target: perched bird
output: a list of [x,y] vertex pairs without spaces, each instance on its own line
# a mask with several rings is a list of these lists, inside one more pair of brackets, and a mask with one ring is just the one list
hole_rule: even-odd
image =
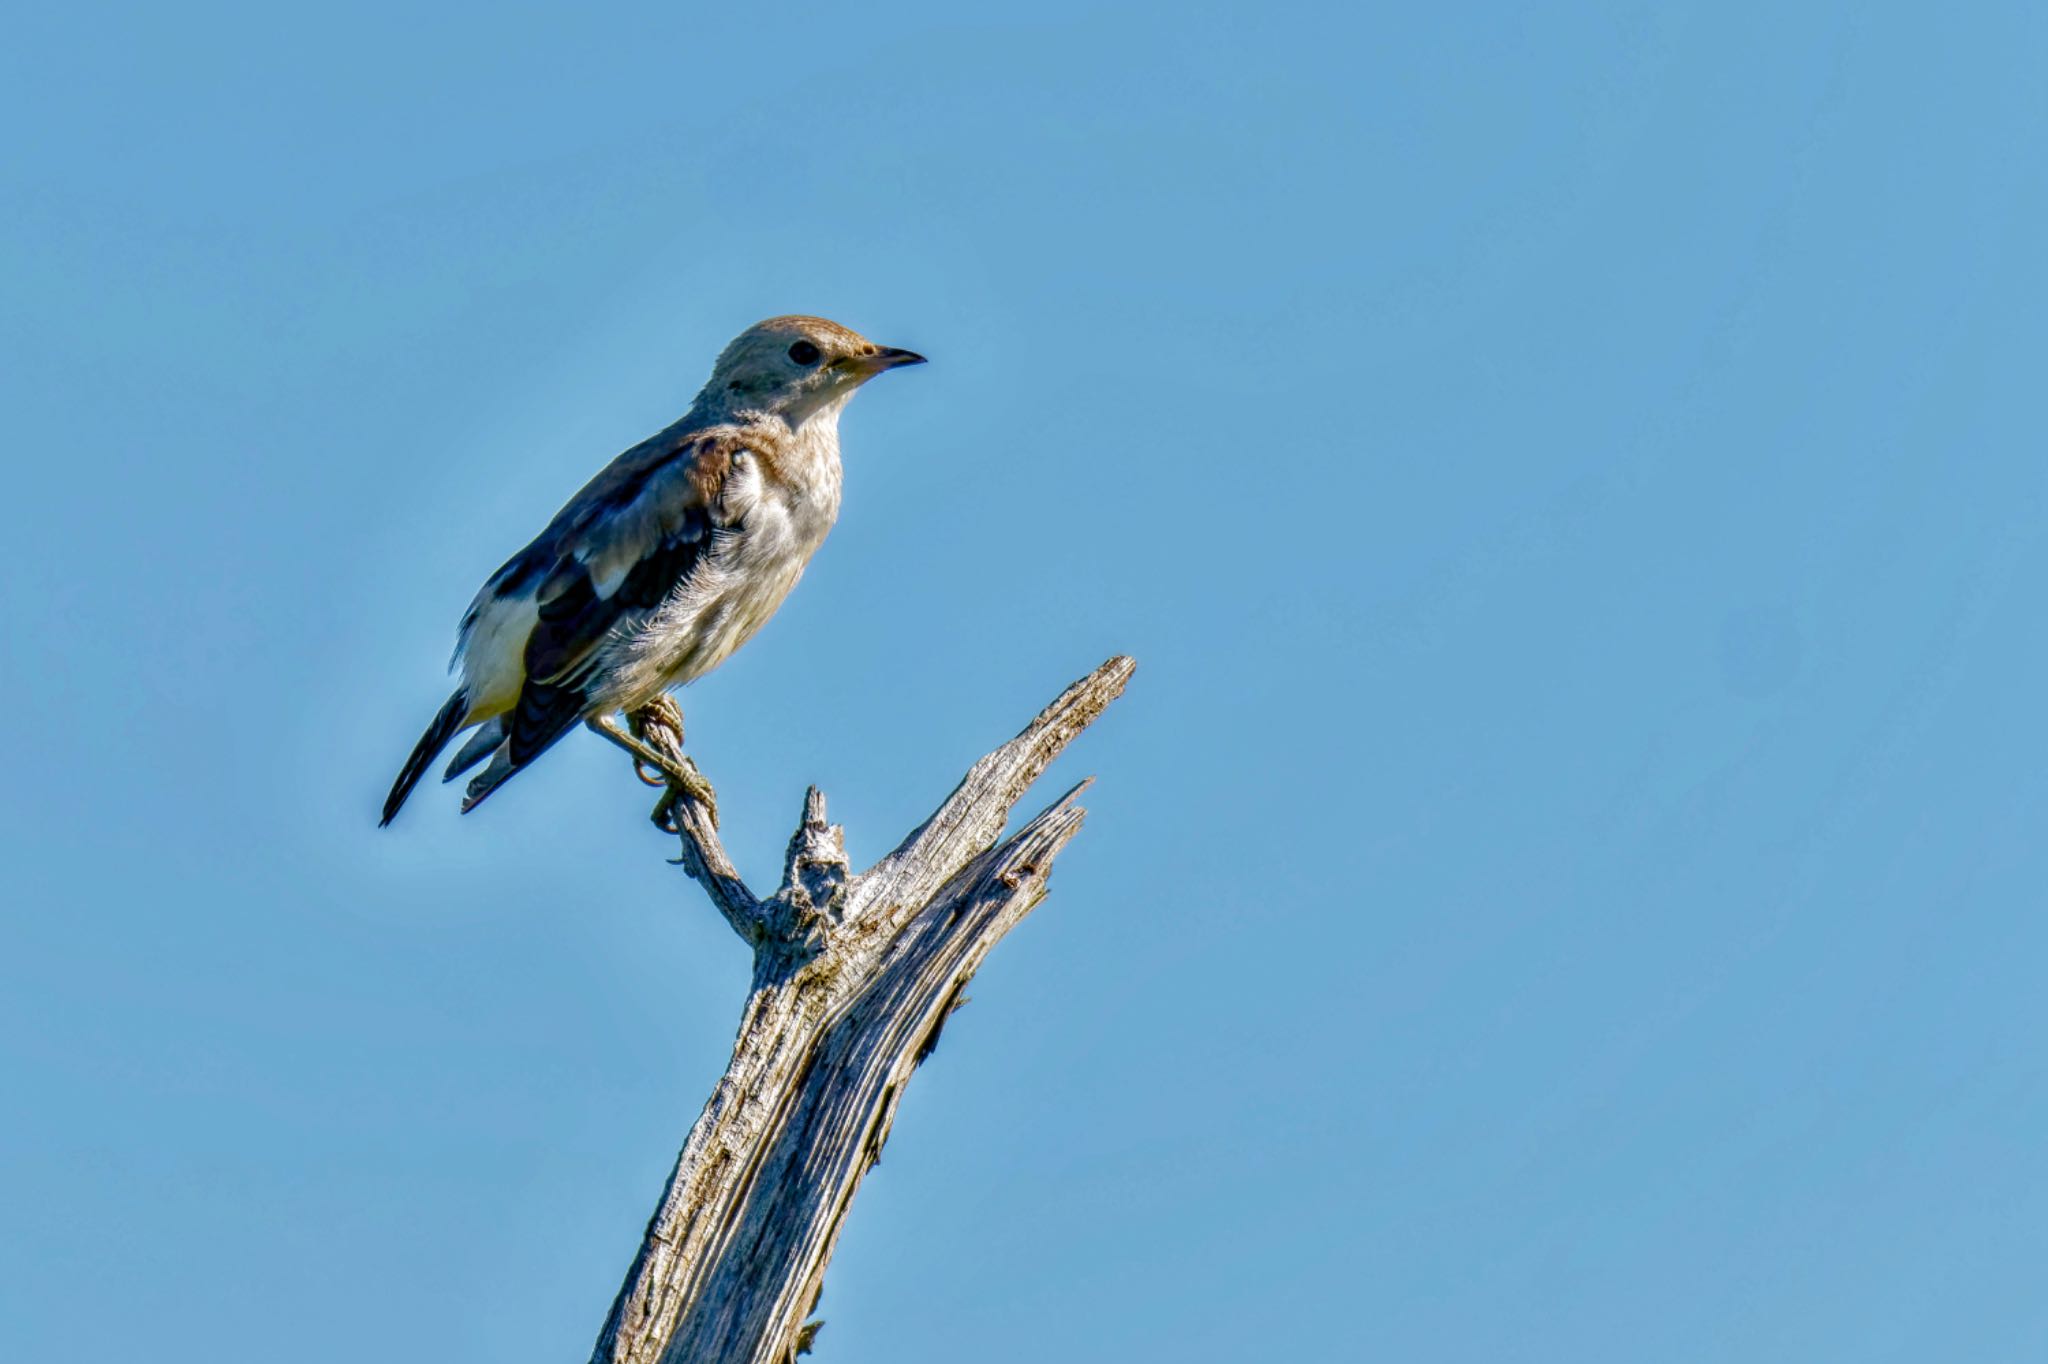
[[454,660],[461,682],[415,746],[385,802],[380,823],[388,825],[430,764],[459,731],[475,728],[445,771],[446,781],[489,759],[468,785],[462,807],[466,813],[582,721],[632,748],[608,717],[651,708],[671,689],[707,674],[756,632],[779,607],[834,524],[842,496],[837,420],[859,386],[886,370],[924,362],[915,352],[875,345],[849,329],[822,318],[784,315],[752,326],[729,344],[683,418],[619,456],[570,500],[539,535],[486,581],[460,622]]

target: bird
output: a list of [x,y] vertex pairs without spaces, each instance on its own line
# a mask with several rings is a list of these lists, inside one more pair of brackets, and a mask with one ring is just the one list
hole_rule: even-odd
[[432,763],[458,733],[473,729],[443,774],[448,782],[483,763],[464,791],[465,814],[582,723],[682,781],[674,766],[618,728],[611,717],[667,714],[681,727],[666,693],[712,671],[757,632],[785,600],[838,517],[843,479],[837,426],[844,407],[861,385],[889,370],[926,363],[915,351],[877,345],[850,328],[817,316],[786,315],[762,321],[740,333],[718,356],[708,380],[680,420],[622,453],[579,490],[535,538],[487,579],[460,620],[451,668],[460,680],[402,766],[383,806],[380,827],[389,825]]

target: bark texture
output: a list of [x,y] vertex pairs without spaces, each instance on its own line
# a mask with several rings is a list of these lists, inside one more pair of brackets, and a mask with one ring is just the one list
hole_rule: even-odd
[[[938,811],[870,870],[850,875],[841,830],[827,823],[824,797],[810,789],[777,892],[757,899],[721,848],[711,807],[672,786],[658,814],[681,832],[683,864],[754,952],[752,984],[729,1065],[691,1131],[592,1354],[592,1364],[784,1364],[808,1347],[817,1323],[807,1323],[841,1226],[862,1177],[878,1158],[904,1087],[992,946],[1043,898],[1052,861],[1083,822],[1079,785],[998,845],[1013,806],[1059,752],[1120,694],[1135,664],[1117,656],[1069,688],[1014,739],[978,761]],[[667,732],[651,728],[647,742],[680,760]]]

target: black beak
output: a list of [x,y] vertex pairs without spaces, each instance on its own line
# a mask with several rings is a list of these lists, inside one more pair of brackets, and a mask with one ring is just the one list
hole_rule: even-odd
[[866,376],[871,376],[891,369],[927,363],[926,357],[915,352],[899,348],[879,347],[873,354],[854,356],[845,361],[847,367]]

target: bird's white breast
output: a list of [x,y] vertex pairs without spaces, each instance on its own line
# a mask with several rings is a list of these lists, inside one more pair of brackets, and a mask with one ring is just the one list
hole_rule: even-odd
[[708,674],[764,625],[792,590],[836,519],[842,492],[835,411],[805,424],[795,432],[764,432],[760,445],[776,438],[772,461],[756,449],[737,455],[721,494],[729,526],[716,532],[712,550],[641,631],[620,640],[607,661],[604,701],[623,710],[643,705],[661,692]]

